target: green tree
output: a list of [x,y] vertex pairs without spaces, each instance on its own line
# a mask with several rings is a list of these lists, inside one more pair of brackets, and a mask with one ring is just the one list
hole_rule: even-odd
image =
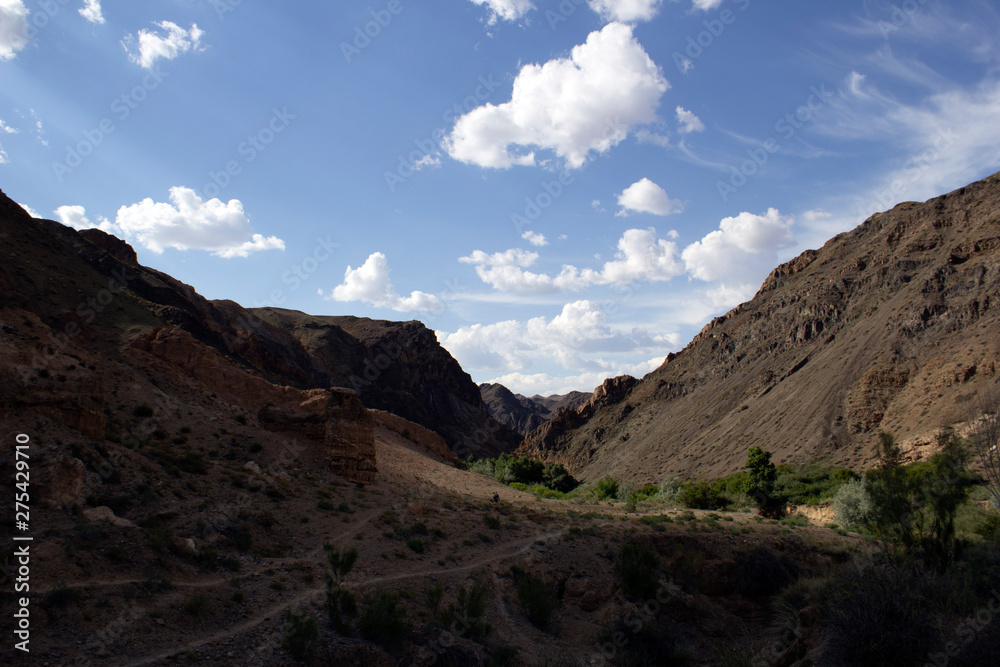
[[762,513],[770,513],[774,511],[775,501],[773,495],[777,477],[777,472],[775,466],[771,461],[772,453],[757,446],[749,448],[745,468],[748,473],[746,484],[746,492]]
[[327,609],[333,626],[340,633],[345,635],[349,633],[349,628],[343,620],[344,615],[353,615],[356,611],[356,601],[352,593],[342,587],[343,580],[352,569],[358,556],[358,550],[354,547],[343,551],[328,544],[324,545],[330,567],[325,573],[325,597]]
[[914,504],[909,480],[902,463],[901,451],[891,435],[883,432],[879,434],[879,463],[865,475],[865,489],[871,499],[871,510],[868,516],[868,527],[874,535],[885,542],[899,546],[905,549],[911,549],[915,544],[914,524]]
[[915,486],[919,495],[918,502],[922,506],[920,514],[920,532],[921,554],[925,563],[943,574],[956,556],[955,517],[959,506],[965,502],[974,480],[966,467],[967,455],[962,443],[949,428],[940,434],[938,440],[940,452],[931,457],[928,478]]
[[577,487],[579,483],[567,470],[562,464],[556,463],[550,463],[545,465],[543,476],[543,484],[547,487],[558,492],[567,493]]

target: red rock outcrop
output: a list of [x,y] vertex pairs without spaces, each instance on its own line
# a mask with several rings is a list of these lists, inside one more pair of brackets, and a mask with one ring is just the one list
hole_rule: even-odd
[[454,462],[457,458],[440,435],[420,425],[388,412],[380,410],[370,410],[376,424],[384,427],[400,435],[444,460],[450,462]]
[[374,440],[374,420],[351,389],[305,390],[275,385],[250,373],[230,362],[218,351],[198,341],[189,333],[176,327],[163,327],[133,339],[126,352],[140,361],[178,379],[186,381],[195,380],[205,389],[228,401],[257,413],[261,427],[271,430],[296,433],[307,439],[322,443],[330,467],[337,474],[349,480],[365,484],[374,482],[377,471]]

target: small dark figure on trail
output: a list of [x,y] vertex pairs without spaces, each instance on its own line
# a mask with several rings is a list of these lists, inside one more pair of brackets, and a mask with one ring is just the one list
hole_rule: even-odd
[[496,492],[495,491],[492,497],[492,502],[497,503],[499,502],[499,494]]

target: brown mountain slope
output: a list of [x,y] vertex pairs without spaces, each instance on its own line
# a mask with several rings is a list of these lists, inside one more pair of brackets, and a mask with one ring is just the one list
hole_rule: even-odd
[[265,308],[250,311],[254,316],[288,333],[320,363],[321,369],[331,384],[354,389],[366,406],[391,412],[440,433],[459,456],[493,456],[516,447],[520,437],[493,419],[483,408],[478,387],[450,354],[440,346],[434,333],[419,322],[388,322],[348,316],[331,317],[313,316],[287,309]]
[[[460,454],[495,455],[516,445],[517,437],[483,411],[477,386],[423,324],[384,322],[351,317],[315,318],[291,311],[248,310],[231,301],[210,301],[172,277],[137,263],[135,252],[127,243],[96,229],[79,232],[52,221],[31,219],[23,209],[0,192],[0,308],[12,307],[34,314],[60,340],[59,353],[76,351],[118,361],[121,346],[163,328],[177,327],[243,371],[275,385],[307,390],[343,387],[355,389],[366,406],[392,412],[440,433]],[[167,345],[157,346],[193,359],[191,350],[177,351],[178,336],[169,336]],[[20,390],[10,386],[13,396]]]
[[739,470],[750,446],[759,445],[774,452],[776,462],[822,459],[858,467],[871,460],[877,433],[883,429],[912,444],[927,441],[938,427],[963,420],[966,403],[982,383],[997,383],[1000,345],[1000,173],[979,182],[925,203],[904,203],[774,270],[753,299],[709,323],[686,348],[626,391],[547,423],[527,437],[520,451],[567,463],[576,476],[588,479],[609,473],[626,479],[656,480],[668,474],[705,477]]

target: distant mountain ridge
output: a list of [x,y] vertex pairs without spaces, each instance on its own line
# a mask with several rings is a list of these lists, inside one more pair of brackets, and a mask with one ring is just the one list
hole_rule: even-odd
[[709,477],[734,472],[744,464],[747,448],[756,444],[775,453],[775,462],[820,460],[859,467],[871,463],[879,430],[893,433],[915,456],[940,426],[964,421],[966,407],[980,386],[997,384],[1000,352],[1000,173],[925,203],[905,202],[773,270],[753,299],[714,319],[679,353],[669,355],[663,365],[602,405],[566,411],[529,434],[518,451],[567,464],[575,476],[587,479],[611,473],[625,479],[655,481],[666,475]]
[[575,409],[587,401],[592,394],[576,391],[563,395],[555,395],[544,397],[537,395],[529,398],[512,392],[502,385],[485,383],[479,386],[482,399],[488,413],[496,420],[523,436],[534,430],[555,416],[561,409]]
[[[391,412],[439,433],[458,455],[493,455],[517,446],[520,437],[491,418],[483,409],[478,387],[424,325],[418,322],[386,322],[354,317],[315,317],[294,311],[275,309],[245,309],[233,301],[207,301],[192,288],[161,272],[138,264],[134,250],[125,242],[94,228],[79,232],[51,220],[34,219],[0,191],[0,231],[3,235],[3,265],[0,275],[1,306],[32,312],[67,341],[67,348],[119,359],[123,345],[161,329],[174,327],[190,334],[193,340],[213,349],[235,366],[274,385],[307,390],[342,387],[354,390],[366,407]],[[174,351],[182,338],[164,337]]]

